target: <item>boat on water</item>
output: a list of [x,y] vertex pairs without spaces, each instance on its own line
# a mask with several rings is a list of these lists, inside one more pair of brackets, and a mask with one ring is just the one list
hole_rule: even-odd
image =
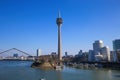
[[45,78],[41,78],[40,80],[47,80]]
[[63,68],[63,66],[57,66],[56,65],[55,70],[62,70]]

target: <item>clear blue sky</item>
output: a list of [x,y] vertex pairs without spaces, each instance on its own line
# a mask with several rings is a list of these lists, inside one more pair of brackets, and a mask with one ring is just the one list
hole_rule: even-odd
[[56,20],[58,13],[59,9],[60,10],[62,18],[63,18],[62,35],[62,42],[63,54],[66,50],[70,54],[77,54],[77,52],[81,49],[85,51],[87,51],[92,48],[92,44],[95,40],[99,40],[99,39],[104,41],[104,45],[108,45],[112,50],[112,40],[120,38],[120,0],[0,0],[0,49],[6,50],[14,47],[32,54],[35,54],[37,48],[41,48],[43,54],[49,54],[53,51],[57,51],[57,29]]

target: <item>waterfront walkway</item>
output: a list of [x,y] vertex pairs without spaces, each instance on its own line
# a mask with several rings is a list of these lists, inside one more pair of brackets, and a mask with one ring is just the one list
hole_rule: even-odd
[[75,67],[73,66],[80,67],[81,65],[79,64],[86,65],[96,65],[94,66],[105,68],[118,69],[120,70],[120,62],[81,62],[77,63],[68,63],[67,65],[71,66]]

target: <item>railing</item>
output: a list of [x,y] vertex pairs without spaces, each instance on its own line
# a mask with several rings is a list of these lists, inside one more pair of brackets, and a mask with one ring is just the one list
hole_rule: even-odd
[[10,61],[8,60],[12,61],[10,60],[15,61],[34,61],[35,60],[34,56],[33,58],[0,58],[0,60],[7,60]]

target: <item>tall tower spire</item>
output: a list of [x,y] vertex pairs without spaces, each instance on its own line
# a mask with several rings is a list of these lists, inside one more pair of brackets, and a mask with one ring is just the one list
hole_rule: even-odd
[[58,12],[58,18],[62,17],[61,16],[60,13],[60,9]]
[[63,22],[62,18],[60,16],[60,10],[58,13],[58,19],[57,17],[56,21],[58,28],[58,55],[59,61],[59,65],[61,65],[62,57],[62,49],[61,36],[61,26]]

